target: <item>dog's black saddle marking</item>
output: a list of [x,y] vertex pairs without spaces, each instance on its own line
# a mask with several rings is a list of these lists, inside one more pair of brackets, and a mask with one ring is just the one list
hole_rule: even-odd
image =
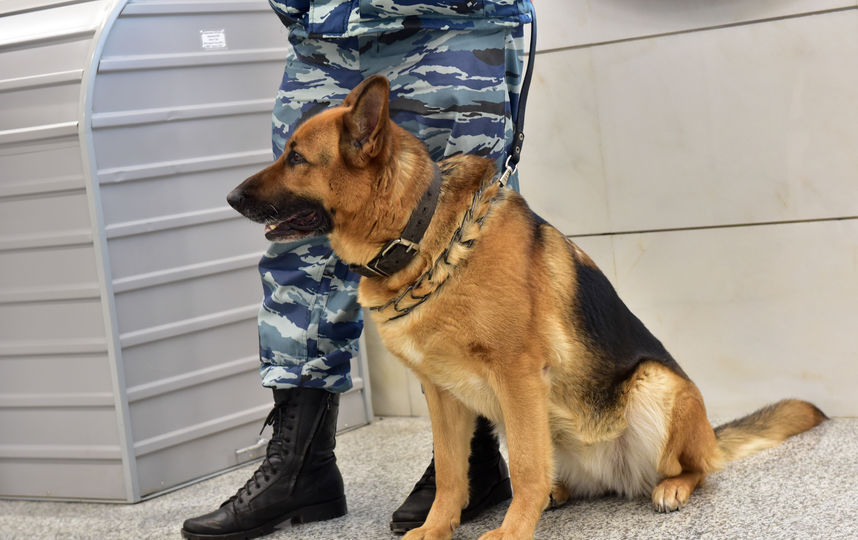
[[643,361],[656,361],[684,378],[688,378],[683,370],[661,343],[629,309],[620,298],[606,276],[597,268],[581,262],[574,257],[577,277],[574,306],[571,313],[585,337],[587,347],[601,360],[594,363],[594,375],[597,380],[596,388],[600,388],[600,395],[593,395],[594,401],[611,401],[620,388],[620,383],[628,379]]

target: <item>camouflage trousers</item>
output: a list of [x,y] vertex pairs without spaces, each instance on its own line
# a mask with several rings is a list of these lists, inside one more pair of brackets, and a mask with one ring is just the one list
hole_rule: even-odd
[[[513,131],[510,111],[516,106],[522,65],[522,28],[499,28],[495,30],[405,30],[394,33],[325,40],[290,36],[292,45],[273,115],[273,148],[278,157],[293,130],[303,120],[321,110],[340,103],[354,86],[371,74],[383,74],[391,83],[390,113],[393,120],[426,143],[433,160],[459,153],[474,153],[494,158],[501,169]],[[350,366],[358,351],[358,340],[363,326],[362,313],[356,297],[359,277],[334,255],[325,237],[271,245],[259,264],[265,296],[258,316],[262,385],[275,388],[306,387],[323,388],[333,392],[344,392],[351,388]],[[512,178],[509,185],[517,190],[517,178]]]

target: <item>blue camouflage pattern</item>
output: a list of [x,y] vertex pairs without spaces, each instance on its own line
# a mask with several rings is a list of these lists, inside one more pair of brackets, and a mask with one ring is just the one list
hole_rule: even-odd
[[530,0],[314,0],[269,0],[270,5],[293,34],[303,37],[324,38],[336,38],[395,32],[403,29],[468,30],[496,30],[501,27],[512,28],[531,22],[533,9]]
[[[439,32],[432,27],[404,29],[378,34],[361,33],[347,37],[315,38],[290,30],[290,50],[273,115],[273,150],[278,158],[294,128],[314,114],[343,101],[351,89],[370,74],[385,75],[391,83],[390,118],[425,142],[433,159],[439,160],[458,153],[474,153],[495,159],[500,170],[513,134],[511,112],[517,103],[523,55],[522,26],[499,26]],[[270,245],[259,265],[265,296],[258,316],[262,382],[268,388],[313,387],[339,393],[351,389],[350,365],[358,353],[358,341],[363,325],[362,313],[357,301],[358,276],[336,257],[325,237]],[[313,5],[337,3],[352,6],[355,2],[313,2]],[[511,178],[509,186],[517,190],[517,177]],[[403,6],[415,6],[419,2],[395,2]],[[376,7],[392,2],[372,1]]]
[[356,300],[358,279],[332,252],[325,237],[286,243],[272,243],[259,264],[265,297],[258,316],[262,384],[267,387],[282,388],[299,387],[324,388],[334,392],[343,392],[351,388],[350,366],[352,358],[357,356],[359,339],[363,325],[362,313]]

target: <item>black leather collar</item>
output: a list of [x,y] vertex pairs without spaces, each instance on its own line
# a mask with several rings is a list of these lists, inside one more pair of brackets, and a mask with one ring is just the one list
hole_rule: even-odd
[[434,171],[433,178],[410,217],[408,222],[399,237],[388,242],[371,261],[364,265],[349,265],[352,271],[367,277],[388,277],[407,266],[412,261],[419,251],[419,244],[435,212],[441,189],[442,178],[440,169],[437,164],[433,163]]

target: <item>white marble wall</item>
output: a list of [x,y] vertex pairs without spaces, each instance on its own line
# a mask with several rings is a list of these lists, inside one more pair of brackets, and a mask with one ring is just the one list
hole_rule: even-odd
[[[521,175],[523,192],[535,210],[568,234],[598,262],[632,310],[658,335],[702,390],[712,416],[735,416],[783,396],[812,399],[831,415],[858,415],[858,272],[858,2],[815,0],[658,0],[643,2],[628,0],[538,0],[540,50],[530,102]],[[369,329],[374,404],[378,414],[425,414],[425,405],[412,375],[385,353]]]

